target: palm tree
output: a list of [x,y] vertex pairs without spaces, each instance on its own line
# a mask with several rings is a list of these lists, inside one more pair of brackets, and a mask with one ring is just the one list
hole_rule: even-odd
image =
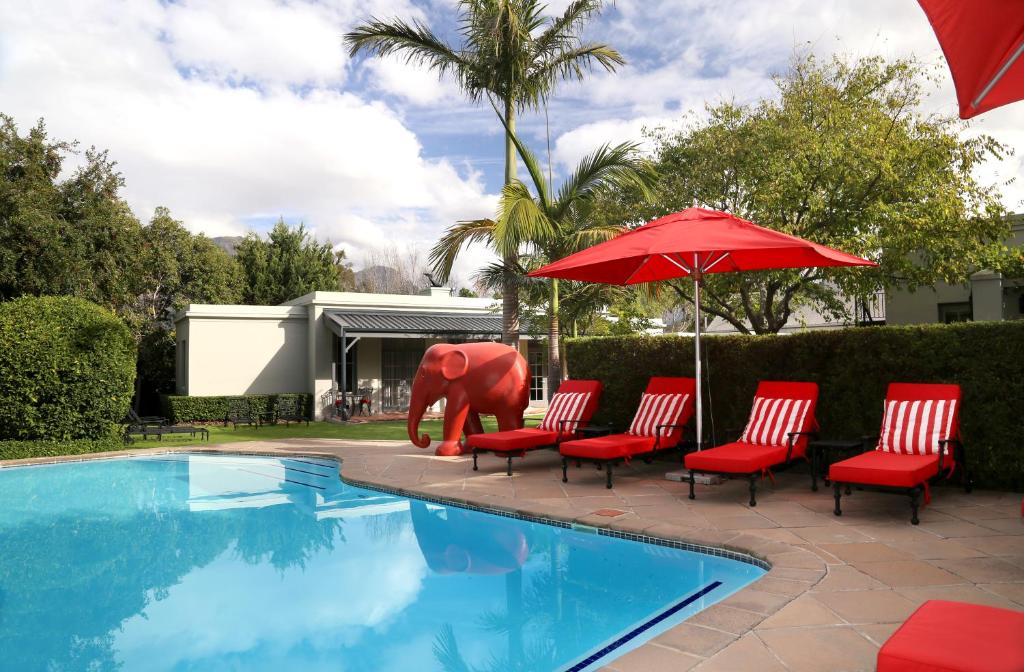
[[[524,182],[514,179],[504,187],[495,218],[459,222],[448,229],[431,251],[430,261],[437,268],[449,271],[458,252],[472,241],[490,240],[502,258],[514,260],[483,271],[484,279],[496,280],[495,275],[513,271],[519,285],[530,281],[525,276],[526,264],[520,262],[523,254],[535,264],[553,261],[618,235],[625,230],[625,226],[596,223],[590,215],[589,207],[595,198],[614,189],[634,189],[646,197],[656,177],[650,161],[640,157],[636,143],[623,143],[613,147],[606,144],[584,158],[555,194],[551,193],[539,162],[513,132],[513,142],[530,175],[535,196]],[[548,322],[548,393],[553,396],[561,381],[559,279],[542,280],[547,286]]]
[[[506,130],[504,183],[508,185],[516,178],[516,155],[512,140],[517,113],[537,108],[545,101],[559,80],[580,79],[596,64],[611,72],[625,62],[619,53],[605,44],[583,42],[579,34],[586,21],[601,11],[605,0],[573,0],[560,17],[544,17],[542,0],[459,0],[459,30],[463,43],[457,48],[451,46],[418,20],[410,22],[399,19],[385,21],[374,18],[345,35],[352,56],[364,50],[382,57],[392,54],[404,55],[406,61],[425,65],[440,76],[451,75],[472,102],[481,102],[486,96],[502,115]],[[502,286],[503,320],[503,342],[514,346],[518,341],[518,296],[513,285],[512,258],[505,256],[507,281]]]

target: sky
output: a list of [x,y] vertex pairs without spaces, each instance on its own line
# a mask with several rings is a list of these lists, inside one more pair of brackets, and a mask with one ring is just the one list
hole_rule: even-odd
[[[217,236],[267,230],[278,218],[304,223],[320,238],[345,249],[358,268],[372,252],[388,246],[425,252],[451,223],[493,215],[503,175],[501,127],[492,111],[466,103],[453,83],[397,59],[349,58],[341,35],[370,16],[416,18],[455,41],[455,0],[0,0],[0,111],[13,117],[23,132],[43,117],[52,136],[108,150],[127,181],[123,193],[138,217],[147,222],[157,206],[166,206],[193,231]],[[771,75],[784,71],[794,53],[901,56],[913,54],[929,63],[940,63],[941,52],[922,11],[914,0],[617,0],[589,25],[584,37],[615,46],[629,62],[615,74],[595,73],[583,83],[561,84],[545,115],[525,116],[520,127],[526,142],[544,157],[549,135],[556,178],[604,142],[643,141],[643,128],[677,124],[684,115],[700,117],[706,104],[730,100],[744,103],[775,95]],[[965,132],[990,134],[1016,151],[1016,155],[981,169],[981,179],[1003,183],[1004,204],[1013,211],[1024,212],[1024,102],[981,115]],[[923,111],[955,114],[957,100],[947,71],[943,69]],[[490,256],[479,246],[462,255],[454,272],[464,285]],[[551,0],[549,11],[560,12],[569,0]]]

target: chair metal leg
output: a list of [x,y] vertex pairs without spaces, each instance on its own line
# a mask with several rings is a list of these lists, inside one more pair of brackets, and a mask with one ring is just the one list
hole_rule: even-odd
[[834,516],[841,516],[842,514],[840,503],[841,498],[842,494],[842,484],[838,482],[834,482],[833,484],[835,505],[834,510]]
[[918,525],[919,523],[918,513],[919,507],[919,500],[920,488],[916,487],[911,489],[909,494],[911,502],[912,515],[911,520],[912,525]]
[[473,464],[473,470],[478,472],[478,462],[477,464],[478,456],[478,452],[475,446],[472,450]]
[[695,478],[693,470],[690,470],[688,479],[689,487],[689,499],[694,500],[695,498]]
[[750,498],[749,505],[752,507],[756,507],[756,499],[755,495],[756,491],[756,484],[757,474],[751,474],[749,477],[749,488]]
[[513,459],[511,455],[510,454],[507,458],[507,476],[511,477],[512,475],[512,459]]
[[611,462],[608,462],[606,470],[606,486],[607,490],[612,488],[612,478],[613,466]]
[[562,459],[562,482],[565,483],[568,481],[567,476],[568,459],[564,457]]

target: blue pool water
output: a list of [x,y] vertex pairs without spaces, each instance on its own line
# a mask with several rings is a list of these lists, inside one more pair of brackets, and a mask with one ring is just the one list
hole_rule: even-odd
[[206,670],[456,671],[471,672],[594,669],[759,577],[764,571],[748,563],[391,495],[343,484],[337,476],[337,463],[325,460],[175,454],[0,470],[0,668],[7,671]]

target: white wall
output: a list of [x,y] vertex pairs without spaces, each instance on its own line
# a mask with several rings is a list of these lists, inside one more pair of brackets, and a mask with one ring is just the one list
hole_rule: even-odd
[[178,323],[178,331],[187,334],[187,367],[179,388],[180,393],[197,396],[287,393],[309,392],[307,358],[307,324],[305,319],[272,317],[224,318],[191,317]]

